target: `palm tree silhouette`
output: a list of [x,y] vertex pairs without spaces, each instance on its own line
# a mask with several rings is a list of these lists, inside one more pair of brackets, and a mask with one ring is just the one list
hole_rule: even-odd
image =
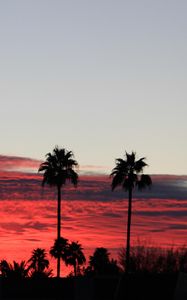
[[84,255],[82,245],[77,242],[71,242],[68,246],[67,253],[67,257],[65,261],[66,265],[69,265],[73,266],[74,270],[74,276],[77,276],[78,271],[80,266],[84,264],[86,261],[86,259]]
[[[68,239],[66,239],[62,237],[59,237],[61,238],[55,240],[54,245],[51,247],[50,252],[51,256],[58,260],[60,259],[61,260],[65,262],[66,264],[68,249]],[[56,277],[60,277],[60,273],[56,275],[58,276]]]
[[92,256],[90,256],[89,263],[89,265],[95,274],[97,274],[101,275],[106,274],[106,271],[107,267],[110,263],[110,258],[109,260],[110,252],[109,254],[108,249],[101,247],[97,248],[96,248]]
[[22,261],[19,263],[15,261],[13,261],[13,264],[10,263],[5,260],[1,260],[0,263],[0,269],[2,277],[5,277],[11,279],[22,279],[26,277],[28,277],[29,273],[29,269],[27,266],[25,261]]
[[107,248],[101,247],[97,248],[96,248],[92,256],[89,257],[89,264],[86,270],[87,273],[91,275],[118,275],[120,270],[117,264],[117,261],[113,259],[110,259],[110,254]]
[[49,268],[49,261],[47,258],[47,254],[45,250],[46,249],[38,248],[37,248],[32,251],[32,255],[30,259],[28,261],[29,265],[29,269],[31,269],[32,270],[30,276],[33,277],[47,277],[51,276],[52,272],[52,270],[47,268]]
[[[57,239],[60,239],[61,235],[61,191],[62,187],[66,184],[67,181],[71,182],[74,186],[76,186],[78,181],[78,175],[74,170],[77,165],[78,167],[78,165],[77,161],[73,159],[73,155],[72,151],[67,151],[65,148],[59,149],[57,145],[53,150],[52,154],[50,153],[46,154],[46,161],[40,165],[38,172],[43,172],[43,181],[42,183],[43,187],[46,183],[47,184],[51,186],[55,186],[57,189],[58,198],[57,205]],[[60,258],[61,257],[57,258],[57,277],[60,277]]]
[[39,272],[45,271],[44,270],[44,269],[49,267],[49,261],[46,257],[47,255],[45,249],[39,248],[32,250],[32,255],[30,259],[28,261],[30,264],[30,268],[34,269],[34,271]]
[[133,152],[129,155],[126,151],[125,158],[126,159],[122,159],[120,158],[116,159],[116,167],[112,170],[111,177],[113,178],[112,183],[112,190],[113,190],[118,186],[122,186],[122,188],[126,191],[128,191],[128,214],[127,229],[126,252],[126,270],[127,274],[129,272],[130,250],[130,231],[131,223],[132,201],[132,194],[133,190],[137,185],[138,189],[142,189],[152,184],[151,176],[142,174],[143,172],[143,168],[148,165],[144,162],[145,158],[144,157],[136,161],[136,154],[137,153]]

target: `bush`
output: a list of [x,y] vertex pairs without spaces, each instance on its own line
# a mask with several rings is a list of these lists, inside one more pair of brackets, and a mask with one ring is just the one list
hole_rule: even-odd
[[[165,248],[149,246],[145,246],[140,244],[139,245],[131,247],[130,256],[130,271],[138,273],[138,272],[143,273],[175,273],[180,271],[187,272],[187,247],[184,246],[179,248]],[[119,252],[119,264],[125,272],[125,264],[126,252],[123,247]]]

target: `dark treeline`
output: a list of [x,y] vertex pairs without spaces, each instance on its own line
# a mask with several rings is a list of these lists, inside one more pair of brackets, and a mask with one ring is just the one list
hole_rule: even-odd
[[[87,263],[81,244],[74,242],[69,243],[67,239],[61,238],[61,248],[55,248],[56,243],[51,247],[50,254],[53,258],[61,257],[61,261],[67,266],[71,266],[72,270],[66,277],[86,277],[90,278],[100,276],[120,276],[126,273],[126,249],[122,247],[119,251],[117,260],[110,258],[110,254],[108,250],[102,247],[96,248],[92,255],[89,258]],[[131,247],[130,256],[129,269],[131,274],[176,274],[179,272],[187,272],[187,248],[186,246],[175,248],[164,248],[152,246],[146,246],[140,243],[139,245]],[[24,261],[18,262],[14,261],[11,263],[5,260],[0,260],[0,273],[1,277],[12,279],[35,278],[39,279],[53,277],[54,275],[45,249],[38,248],[33,250],[31,256],[28,261]],[[62,252],[56,253],[57,249]]]
[[[133,273],[159,274],[164,273],[170,273],[187,272],[187,247],[185,246],[176,248],[170,247],[172,248],[165,248],[150,246],[150,247],[143,245],[139,245],[137,246],[131,247],[130,256],[130,272]],[[126,253],[124,248],[119,251],[119,264],[123,271],[125,271],[125,259]]]

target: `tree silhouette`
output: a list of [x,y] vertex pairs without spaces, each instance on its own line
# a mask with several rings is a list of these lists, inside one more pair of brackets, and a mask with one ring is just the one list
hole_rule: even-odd
[[61,238],[55,240],[54,245],[51,247],[50,252],[51,256],[58,260],[59,259],[65,262],[66,264],[68,252],[68,248],[69,244],[68,245],[68,240],[62,237],[59,237]]
[[96,273],[104,273],[106,266],[109,262],[109,256],[110,254],[106,248],[100,247],[101,248],[96,248],[93,254],[93,256],[90,256],[90,258],[89,263],[91,267],[94,271]]
[[45,249],[39,248],[32,250],[32,255],[30,259],[28,260],[29,266],[29,270],[30,268],[31,272],[30,276],[39,278],[48,277],[52,275],[52,270],[47,268],[49,268],[49,260],[47,259],[47,255]]
[[[163,248],[155,246],[151,246],[149,242],[147,245],[140,243],[137,245],[131,247],[130,251],[130,268],[131,272],[138,273],[158,274],[163,273],[168,273],[187,272],[187,247],[177,248]],[[125,248],[121,248],[119,252],[118,260],[121,267],[125,273],[125,262],[126,252]]]
[[89,265],[85,271],[86,274],[89,275],[115,275],[119,274],[119,268],[117,265],[117,261],[109,258],[110,254],[106,248],[100,247],[98,248],[96,248],[92,256],[90,256],[89,263]]
[[66,265],[70,265],[73,266],[74,270],[74,276],[77,276],[78,271],[80,266],[82,266],[86,261],[86,259],[84,255],[82,245],[77,242],[72,242],[68,245],[67,252],[67,256],[65,260]]
[[141,174],[143,173],[143,168],[148,165],[144,162],[145,158],[142,158],[136,161],[136,155],[133,151],[130,155],[126,152],[125,156],[125,160],[120,158],[116,159],[116,167],[112,170],[111,177],[113,178],[112,183],[112,190],[113,190],[118,186],[122,186],[122,188],[126,191],[128,191],[128,214],[127,229],[126,252],[126,270],[127,274],[129,271],[130,249],[130,233],[131,223],[132,201],[132,194],[133,190],[137,185],[138,189],[142,189],[152,184],[151,177],[148,175]]
[[11,279],[22,279],[26,277],[28,277],[29,272],[29,268],[27,266],[25,261],[22,261],[19,263],[15,261],[13,261],[13,264],[9,263],[5,260],[1,260],[0,263],[0,269],[2,277],[5,277]]
[[[55,186],[57,189],[58,198],[57,205],[57,240],[60,239],[61,235],[61,191],[62,187],[66,184],[67,181],[71,182],[74,186],[76,186],[78,181],[78,175],[75,171],[75,167],[79,164],[73,159],[73,155],[72,151],[67,151],[65,148],[59,149],[57,145],[53,150],[52,154],[50,153],[49,152],[46,156],[46,161],[40,165],[38,172],[43,172],[43,181],[42,183],[43,187],[46,183],[47,184],[51,186]],[[60,277],[60,258],[61,257],[57,258],[57,277]]]

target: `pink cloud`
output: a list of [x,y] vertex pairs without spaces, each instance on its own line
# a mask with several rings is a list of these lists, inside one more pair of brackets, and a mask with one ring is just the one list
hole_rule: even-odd
[[33,170],[37,171],[38,168],[41,161],[34,159],[29,158],[21,157],[14,156],[0,155],[0,170],[3,171],[16,171],[27,170],[25,169],[34,171]]

